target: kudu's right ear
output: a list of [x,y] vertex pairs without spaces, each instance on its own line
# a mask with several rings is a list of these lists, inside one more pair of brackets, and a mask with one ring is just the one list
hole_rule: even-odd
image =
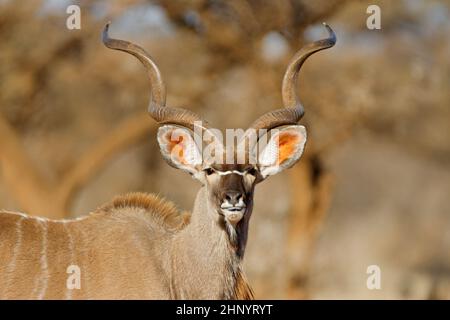
[[273,175],[293,166],[300,158],[303,152],[307,136],[305,127],[301,125],[293,125],[278,129],[271,129],[271,136],[266,146],[260,151],[258,161],[260,168],[260,172],[263,178]]
[[191,131],[187,129],[172,125],[164,125],[159,128],[157,136],[161,152],[168,164],[174,167],[186,171],[194,176],[201,171],[202,157]]

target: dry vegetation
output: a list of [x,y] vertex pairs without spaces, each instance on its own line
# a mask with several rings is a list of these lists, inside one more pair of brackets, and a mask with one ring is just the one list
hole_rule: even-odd
[[[305,123],[310,133],[306,154],[300,164],[278,177],[272,178],[258,189],[246,258],[246,266],[258,298],[450,298],[450,205],[447,198],[450,191],[450,90],[450,44],[448,40],[450,8],[449,1],[376,1],[382,9],[382,30],[370,31],[365,28],[366,10],[371,1],[232,0],[150,1],[107,1],[79,1],[82,11],[82,29],[70,31],[65,28],[65,1],[5,1],[0,4],[0,200],[0,207],[50,217],[66,217],[86,214],[118,193],[136,190],[160,193],[186,208],[190,208],[198,186],[194,181],[166,165],[159,154],[155,141],[155,124],[145,113],[149,90],[144,70],[133,58],[104,48],[100,41],[100,31],[107,20],[112,20],[111,35],[138,41],[156,58],[168,85],[168,105],[188,107],[198,111],[220,128],[245,127],[260,114],[281,105],[280,91],[282,74],[289,58],[305,42],[324,36],[320,24],[324,19],[337,31],[338,43],[335,48],[315,56],[304,67],[299,87],[306,109]],[[370,292],[366,287],[366,267],[371,264],[379,265],[383,272],[383,290]]]

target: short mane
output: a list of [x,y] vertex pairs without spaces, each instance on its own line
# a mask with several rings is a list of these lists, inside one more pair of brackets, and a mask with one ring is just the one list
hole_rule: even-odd
[[180,230],[184,228],[189,223],[191,214],[186,211],[182,211],[178,210],[174,203],[154,194],[139,192],[134,192],[114,197],[111,201],[103,205],[93,213],[109,213],[117,209],[132,208],[142,209],[153,216],[160,224],[171,229]]

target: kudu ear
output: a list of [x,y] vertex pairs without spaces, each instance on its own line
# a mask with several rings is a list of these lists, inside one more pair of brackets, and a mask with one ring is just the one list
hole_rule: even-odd
[[[279,129],[273,129],[269,131],[270,135],[270,139],[267,141],[267,135],[261,138],[259,143],[258,144],[260,147],[258,159],[258,164],[260,168],[260,172],[263,178],[276,174],[294,165],[300,158],[303,152],[307,136],[305,127],[300,125],[292,125]],[[265,139],[268,143],[264,146],[262,146],[261,139]]]
[[164,125],[159,128],[157,137],[161,152],[166,161],[172,166],[185,171],[195,176],[200,170],[202,162],[202,157],[191,131],[187,129],[172,125]]

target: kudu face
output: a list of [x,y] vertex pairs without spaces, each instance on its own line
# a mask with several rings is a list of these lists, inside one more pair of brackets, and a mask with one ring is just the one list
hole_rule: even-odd
[[[202,183],[207,191],[209,206],[230,225],[235,226],[247,213],[251,213],[255,185],[266,178],[294,165],[300,159],[306,140],[306,129],[296,123],[303,117],[304,110],[296,93],[297,76],[305,60],[315,52],[332,47],[336,40],[335,34],[329,26],[324,24],[329,34],[329,38],[317,41],[302,48],[292,59],[284,75],[282,86],[282,95],[284,108],[274,110],[259,117],[236,143],[236,145],[224,147],[220,139],[215,139],[213,156],[205,154],[203,147],[203,136],[208,133],[210,137],[217,137],[210,125],[198,115],[186,109],[166,107],[165,102],[166,98],[165,87],[159,69],[151,57],[141,47],[126,41],[108,38],[109,23],[103,31],[103,42],[109,48],[124,51],[133,55],[140,60],[146,68],[151,82],[151,99],[148,110],[151,117],[161,124],[157,135],[162,155],[171,166],[187,172]],[[239,152],[243,152],[245,161],[238,161]],[[230,152],[234,153],[233,162],[226,155]]]
[[259,179],[259,174],[256,168],[251,165],[222,165],[218,164],[209,166],[205,171],[205,176],[206,186],[209,196],[209,201],[218,213],[222,215],[227,222],[233,225],[239,222],[247,212],[251,211],[253,203],[253,198],[254,188]]
[[[205,186],[208,196],[209,207],[231,225],[235,226],[246,214],[251,212],[255,185],[271,175],[278,173],[291,166],[298,161],[302,153],[306,139],[306,131],[304,127],[299,125],[286,126],[282,128],[275,128],[260,136],[255,143],[249,143],[249,138],[252,131],[254,139],[259,136],[252,130],[248,130],[236,146],[223,146],[218,139],[208,148],[204,148],[201,140],[195,137],[191,130],[172,125],[165,125],[159,128],[158,137],[162,155],[171,166],[186,171]],[[213,156],[205,155],[206,150],[212,151]],[[238,152],[243,152],[245,156],[240,156]],[[233,156],[226,156],[230,151]]]
[[[193,136],[193,132],[187,129],[171,125],[165,125],[160,128],[158,134],[158,140],[162,154],[171,166],[181,169],[186,171],[203,184],[206,190],[209,206],[215,213],[224,218],[226,222],[234,225],[240,221],[246,212],[251,211],[253,200],[254,185],[263,179],[259,171],[258,166],[247,163],[238,164],[235,150],[227,151],[233,153],[232,162],[226,154],[225,149],[221,143],[217,141],[212,147],[214,156],[206,156],[199,150],[204,150],[203,143],[198,143],[199,140]],[[226,158],[228,163],[224,163]]]

